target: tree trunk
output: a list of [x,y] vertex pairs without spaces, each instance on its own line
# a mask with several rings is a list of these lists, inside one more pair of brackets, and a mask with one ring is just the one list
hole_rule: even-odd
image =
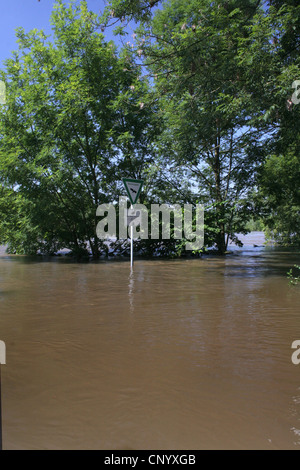
[[215,184],[216,196],[217,208],[216,210],[217,224],[219,231],[216,237],[216,244],[218,251],[219,255],[224,255],[226,251],[225,229],[224,218],[225,217],[224,202],[222,194],[221,181],[221,173],[220,150],[220,133],[218,129],[215,142],[214,155],[215,158],[214,163],[214,172]]

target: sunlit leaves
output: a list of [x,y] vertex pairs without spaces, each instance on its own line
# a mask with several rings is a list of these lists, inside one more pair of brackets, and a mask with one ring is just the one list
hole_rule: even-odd
[[[21,200],[25,202],[17,213],[24,224],[10,225],[10,232],[23,230],[19,237],[12,236],[14,249],[24,251],[30,239],[30,250],[50,251],[60,248],[69,248],[77,254],[89,249],[97,259],[102,244],[96,235],[96,207],[102,202],[113,201],[118,194],[117,179],[121,179],[120,171],[132,172],[133,167],[141,175],[150,152],[151,117],[147,97],[147,83],[140,80],[139,70],[119,52],[113,43],[105,41],[96,16],[88,10],[85,2],[80,3],[72,2],[68,7],[61,0],[55,4],[52,20],[54,35],[52,43],[43,33],[36,31],[26,33],[21,28],[18,32],[19,51],[8,60],[3,75],[7,84],[7,108],[1,109],[0,122],[1,141],[0,146],[0,177],[3,184],[16,198],[16,204]],[[3,235],[1,242],[7,242],[7,237]]]

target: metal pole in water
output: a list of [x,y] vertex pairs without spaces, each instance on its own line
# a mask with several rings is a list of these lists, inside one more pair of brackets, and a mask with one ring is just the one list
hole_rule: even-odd
[[[139,197],[143,183],[143,180],[137,180],[129,178],[123,178],[123,182],[128,196],[131,203],[131,210],[133,210],[133,205],[135,204]],[[131,236],[130,253],[130,261],[131,269],[133,266],[133,225],[131,225],[130,238]]]
[[[130,232],[131,239],[130,254],[130,265],[132,269],[133,265],[133,226],[131,226],[130,229],[131,229]],[[133,207],[131,204],[131,209],[133,209]]]

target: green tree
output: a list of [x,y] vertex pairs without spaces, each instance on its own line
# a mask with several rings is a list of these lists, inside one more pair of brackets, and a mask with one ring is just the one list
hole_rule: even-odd
[[292,0],[282,2],[276,1],[269,2],[268,16],[269,22],[266,26],[266,31],[272,32],[272,39],[276,44],[276,66],[270,74],[268,80],[271,85],[271,92],[262,97],[268,110],[266,119],[273,122],[275,129],[270,143],[268,156],[265,164],[260,171],[259,186],[258,208],[264,215],[264,221],[268,229],[269,236],[279,242],[287,245],[300,243],[300,194],[299,189],[300,167],[300,136],[299,129],[300,107],[300,95],[299,91],[300,79],[300,60],[299,56],[300,40],[300,8],[297,1]]
[[[193,0],[187,3],[181,0],[173,0],[163,4],[163,8],[158,10],[151,21],[140,28],[137,49],[138,56],[144,57],[144,63],[153,78],[160,101],[166,129],[161,144],[161,151],[175,171],[184,169],[186,178],[193,183],[194,200],[206,203],[207,240],[216,244],[219,253],[225,253],[229,239],[236,240],[235,233],[246,231],[246,222],[251,218],[253,207],[251,200],[256,181],[257,170],[264,160],[263,142],[269,129],[268,124],[263,118],[265,111],[259,102],[266,87],[263,75],[252,73],[257,61],[263,60],[265,66],[272,65],[274,45],[270,43],[268,36],[261,38],[260,50],[253,48],[250,55],[249,50],[260,23],[264,21],[265,13],[257,1],[233,1],[218,4],[202,0]],[[247,62],[244,56],[247,51]]]
[[[102,245],[96,234],[96,208],[100,203],[114,201],[119,193],[118,182],[122,170],[132,175],[133,167],[137,176],[141,177],[151,158],[150,135],[154,128],[151,123],[150,105],[142,105],[146,101],[147,83],[141,76],[128,53],[120,55],[112,42],[106,42],[102,33],[98,31],[99,26],[97,16],[88,11],[86,2],[72,3],[67,7],[61,0],[55,4],[51,20],[53,27],[54,40],[50,43],[43,33],[35,30],[26,34],[22,28],[17,31],[19,49],[6,63],[6,70],[0,74],[7,86],[7,104],[0,109],[0,174],[3,190],[3,200],[14,200],[10,208],[11,223],[7,224],[7,214],[3,213],[0,232],[1,242],[9,242],[13,251],[52,252],[60,248],[69,248],[77,254],[91,250],[93,257],[98,259]],[[17,205],[18,215],[11,217]],[[19,220],[18,224],[13,223],[15,216]]]
[[[300,8],[296,0],[278,1],[243,1],[209,2],[204,0],[156,2],[161,8],[154,13],[149,2],[132,2],[128,0],[110,0],[106,16],[129,20],[140,21],[139,41],[136,48],[138,56],[151,73],[161,100],[166,131],[161,147],[173,172],[173,180],[181,180],[175,176],[178,169],[194,182],[195,196],[206,202],[207,242],[216,242],[220,252],[224,252],[230,238],[235,239],[235,232],[244,231],[248,219],[262,216],[279,240],[292,241],[299,239],[299,194],[297,181],[299,174],[299,142],[298,109],[292,97],[292,83],[300,78],[299,67]],[[260,190],[259,204],[253,207],[252,197],[258,186]]]
[[[162,3],[163,0],[110,0],[108,3],[102,16],[102,20],[103,26],[110,26],[118,24],[120,20],[123,24],[125,20],[128,23],[132,21],[137,22],[148,22],[151,18],[155,7]],[[124,26],[118,26],[117,33],[124,33]]]

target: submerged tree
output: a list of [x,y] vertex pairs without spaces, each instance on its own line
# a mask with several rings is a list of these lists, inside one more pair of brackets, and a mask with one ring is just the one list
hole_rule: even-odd
[[[124,26],[124,19],[139,21],[136,50],[138,58],[148,70],[155,83],[166,131],[161,142],[161,151],[175,175],[179,168],[192,183],[195,199],[206,203],[207,243],[215,242],[220,253],[224,253],[230,238],[236,240],[235,233],[245,231],[245,224],[255,212],[264,215],[272,213],[265,221],[270,223],[280,219],[292,222],[292,228],[296,229],[297,203],[293,205],[287,218],[281,218],[288,200],[282,206],[282,210],[274,211],[274,204],[278,204],[278,199],[272,188],[271,182],[274,176],[272,163],[280,148],[285,148],[286,175],[298,166],[298,162],[288,165],[292,152],[296,158],[297,120],[292,126],[288,114],[293,107],[289,93],[292,81],[298,78],[299,18],[299,8],[295,0],[265,2],[258,0],[215,2],[204,0],[173,0],[157,2],[158,10],[153,9],[149,1],[110,0],[105,17],[119,18]],[[283,173],[282,186],[289,189],[286,194],[293,192],[295,201],[298,197],[292,180],[288,181]],[[253,195],[259,186],[263,188],[263,204],[254,206]],[[124,34],[124,28],[119,28],[120,33]]]
[[220,253],[225,253],[230,238],[236,241],[235,234],[245,231],[245,222],[250,219],[252,208],[251,197],[255,184],[256,172],[263,159],[262,144],[267,123],[260,123],[263,112],[259,103],[260,97],[264,90],[263,80],[260,76],[262,88],[257,90],[257,80],[252,70],[256,65],[256,60],[263,58],[266,66],[271,59],[272,46],[265,36],[260,58],[254,52],[247,63],[243,56],[253,40],[253,32],[264,14],[257,1],[233,1],[219,4],[201,0],[193,0],[187,3],[181,0],[172,0],[165,4],[163,9],[158,10],[150,24],[140,30],[139,50],[154,79],[164,115],[166,131],[162,140],[161,151],[165,153],[174,168],[185,168],[186,176],[194,185],[195,199],[206,203],[206,217],[209,222],[207,229],[210,240],[215,243]]
[[277,44],[277,66],[269,80],[272,84],[272,94],[262,97],[267,103],[269,110],[267,119],[276,123],[276,130],[269,148],[269,153],[264,166],[261,170],[259,180],[259,188],[258,207],[263,211],[265,224],[271,237],[280,243],[288,245],[295,244],[300,245],[300,192],[299,188],[300,174],[300,131],[299,127],[300,111],[300,7],[296,0],[278,1],[269,1],[268,18],[273,33],[272,40]]
[[[230,240],[237,242],[236,233],[247,232],[247,222],[258,213],[264,215],[266,223],[286,240],[296,239],[299,234],[299,149],[298,108],[290,85],[299,77],[299,9],[294,0],[264,2],[257,0],[231,0],[224,2],[211,2],[207,0],[185,0],[154,1],[110,0],[102,18],[88,11],[86,2],[67,6],[59,0],[52,15],[54,41],[50,43],[43,33],[18,31],[19,49],[8,62],[0,78],[6,82],[8,102],[0,107],[0,177],[2,184],[0,199],[0,241],[10,243],[11,249],[24,252],[53,251],[65,246],[78,253],[89,248],[96,259],[99,255],[102,243],[96,236],[96,208],[100,203],[115,201],[122,190],[121,177],[134,177],[145,180],[141,203],[205,203],[206,245],[215,246],[224,255]],[[129,21],[141,22],[120,53],[112,42],[106,42],[102,33],[110,22],[122,22],[116,32],[124,36]],[[254,197],[260,188],[259,198]]]
[[102,242],[96,235],[96,210],[99,203],[114,201],[118,193],[118,181],[122,165],[125,173],[131,174],[133,159],[135,172],[141,175],[150,157],[150,135],[152,131],[150,107],[140,105],[148,87],[128,54],[119,55],[113,42],[106,42],[102,33],[97,31],[98,25],[97,16],[89,12],[84,1],[78,6],[73,2],[68,8],[59,0],[55,5],[52,17],[54,40],[49,43],[43,33],[35,30],[27,34],[22,29],[18,30],[19,51],[6,61],[6,69],[1,75],[7,86],[7,104],[0,107],[0,176],[3,188],[0,200],[13,201],[9,211],[19,210],[13,216],[2,218],[1,227],[1,242],[8,242],[11,250],[19,252],[52,252],[62,247],[69,248],[78,254],[90,249],[94,258],[98,258]]

